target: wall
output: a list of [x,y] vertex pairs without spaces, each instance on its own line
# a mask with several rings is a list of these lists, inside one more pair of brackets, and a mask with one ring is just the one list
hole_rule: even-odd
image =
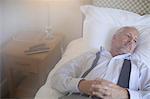
[[[2,33],[2,7],[1,7],[1,1],[0,1],[0,50],[1,50],[1,33]],[[1,54],[0,54],[0,86],[1,86],[1,82],[3,81],[1,79],[2,60],[1,60]],[[1,97],[1,89],[0,89],[0,97]],[[0,87],[1,88],[1,87]]]
[[1,82],[1,77],[2,65],[2,57],[1,50],[2,38],[2,22],[3,24],[2,19],[2,1],[0,1],[0,80]]
[[[6,42],[13,34],[17,33],[32,32],[45,32],[45,29],[48,23],[48,10],[50,15],[49,20],[50,24],[52,25],[54,33],[55,32],[60,33],[64,35],[64,42],[66,46],[71,40],[81,37],[82,33],[82,15],[80,11],[80,4],[89,2],[89,0],[59,0],[56,2],[52,2],[51,0],[47,1],[49,0],[5,0],[4,4],[4,21],[5,19],[4,26],[4,31],[3,38]],[[50,5],[49,7],[49,11],[48,9],[48,5]]]
[[4,3],[4,21],[5,19],[4,26],[4,31],[3,38],[6,40],[14,34],[17,33],[21,33],[19,34],[26,32],[41,32],[45,31],[43,30],[46,23],[46,7],[43,5],[45,4],[33,2],[33,0],[29,1],[30,0],[5,0]]
[[2,42],[2,23],[3,25],[2,18],[2,1],[0,0],[0,46]]
[[7,86],[5,86],[6,79],[4,77],[4,71],[3,67],[4,69],[2,62],[2,48],[1,44],[2,46],[3,34],[3,4],[2,0],[0,0],[0,98],[6,93],[3,91],[6,91],[2,89]]

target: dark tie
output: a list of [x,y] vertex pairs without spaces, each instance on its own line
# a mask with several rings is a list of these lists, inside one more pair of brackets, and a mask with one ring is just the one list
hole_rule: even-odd
[[117,85],[118,85],[124,88],[129,88],[129,84],[131,69],[131,61],[126,59],[125,59],[122,67],[118,81]]

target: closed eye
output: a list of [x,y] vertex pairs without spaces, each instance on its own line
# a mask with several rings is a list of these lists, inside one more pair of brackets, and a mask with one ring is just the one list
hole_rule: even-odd
[[125,35],[128,36],[126,37],[131,38],[131,35],[129,33]]

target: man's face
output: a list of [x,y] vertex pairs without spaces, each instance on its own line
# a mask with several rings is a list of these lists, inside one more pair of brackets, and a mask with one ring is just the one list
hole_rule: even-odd
[[116,35],[115,34],[112,40],[112,47],[116,48],[120,53],[120,54],[127,53],[132,53],[133,52],[135,48],[137,43],[138,35],[139,34],[137,30],[134,28],[121,28]]

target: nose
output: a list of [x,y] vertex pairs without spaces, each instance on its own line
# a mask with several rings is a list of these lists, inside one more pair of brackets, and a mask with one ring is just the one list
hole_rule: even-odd
[[134,39],[133,39],[129,41],[129,45],[134,45],[135,43]]
[[136,47],[136,43],[134,39],[133,39],[129,42],[129,46],[131,46],[131,48],[135,48]]
[[135,43],[136,43],[135,40],[135,38],[131,36],[129,40],[130,42]]

